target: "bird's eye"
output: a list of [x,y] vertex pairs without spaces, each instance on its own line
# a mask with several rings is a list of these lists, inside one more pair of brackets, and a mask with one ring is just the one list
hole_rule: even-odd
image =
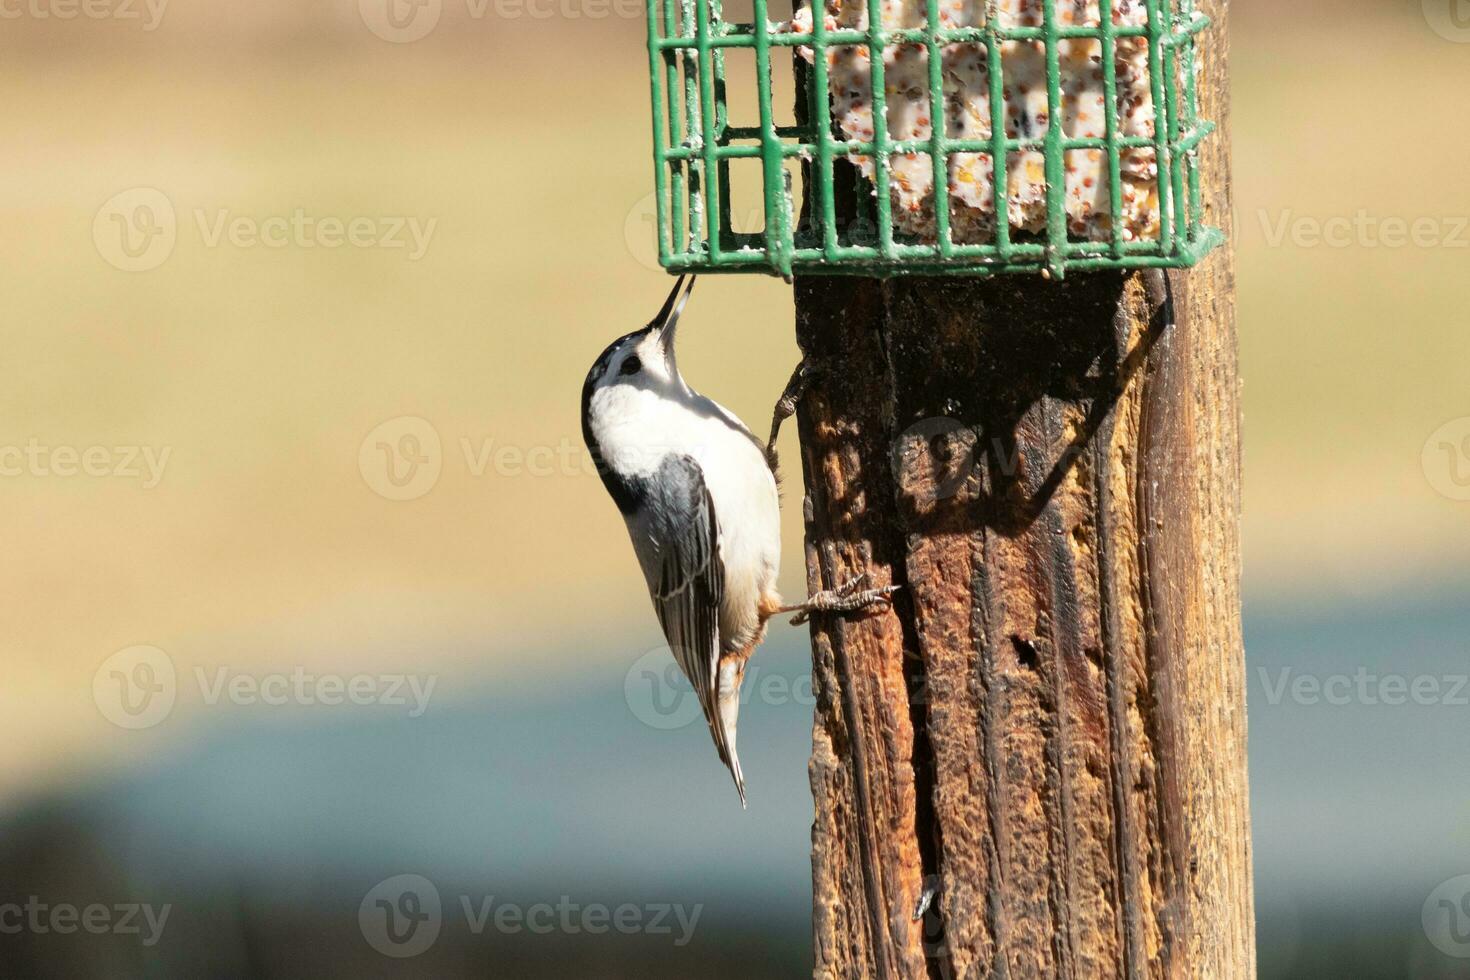
[[641,362],[638,356],[632,355],[622,362],[619,372],[620,376],[628,376],[638,373],[641,369]]

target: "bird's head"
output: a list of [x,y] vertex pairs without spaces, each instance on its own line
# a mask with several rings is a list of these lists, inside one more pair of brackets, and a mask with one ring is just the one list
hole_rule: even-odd
[[696,280],[692,277],[680,276],[658,314],[644,328],[621,337],[607,347],[594,365],[587,379],[588,392],[619,385],[641,388],[686,391],[686,387],[678,371],[675,352],[675,337],[678,324]]

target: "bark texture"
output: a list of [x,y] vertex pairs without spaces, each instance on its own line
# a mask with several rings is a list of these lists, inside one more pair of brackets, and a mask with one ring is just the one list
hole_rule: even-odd
[[[1080,275],[1066,279],[797,280],[798,340],[817,376],[798,413],[806,493],[808,587],[829,588],[865,570],[876,585],[903,584],[894,609],[855,619],[819,617],[812,626],[817,703],[811,777],[817,812],[812,836],[817,977],[1117,977],[1242,978],[1254,976],[1243,664],[1239,607],[1239,422],[1232,259],[1227,247],[1190,272]],[[1230,230],[1228,87],[1223,0],[1199,5],[1216,21],[1205,43],[1201,112],[1222,126],[1202,150],[1207,222]],[[925,885],[938,889],[926,915],[913,917]]]

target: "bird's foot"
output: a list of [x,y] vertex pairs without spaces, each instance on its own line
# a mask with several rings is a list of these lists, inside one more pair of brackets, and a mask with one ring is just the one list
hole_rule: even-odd
[[781,613],[792,612],[798,613],[790,621],[792,625],[801,625],[807,622],[813,613],[844,613],[857,611],[879,603],[891,604],[891,596],[900,590],[902,586],[892,585],[877,589],[865,589],[869,577],[864,573],[844,583],[835,589],[819,591],[811,596],[803,603],[781,609]]
[[804,360],[798,364],[774,409],[770,435],[765,451],[769,467],[774,473],[778,468],[778,457],[775,445],[783,422],[794,414],[798,405],[805,394],[811,382],[814,372]]

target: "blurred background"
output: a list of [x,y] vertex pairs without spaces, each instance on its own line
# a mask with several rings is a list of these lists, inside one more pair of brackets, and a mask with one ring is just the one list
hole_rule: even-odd
[[[395,21],[382,0],[2,0],[0,78],[5,98],[0,510],[0,649],[0,974],[6,977],[809,976],[810,683],[804,630],[774,629],[740,730],[752,808],[744,814],[669,663],[622,527],[580,447],[578,388],[606,341],[646,321],[667,291],[652,254],[646,59],[641,8],[628,0],[432,0]],[[1244,0],[1232,5],[1240,345],[1246,422],[1244,548],[1256,893],[1262,977],[1456,977],[1470,975],[1470,933],[1424,922],[1470,895],[1470,692],[1470,312],[1470,128],[1458,106],[1470,68],[1470,11],[1462,0],[1397,3]],[[681,367],[696,384],[760,427],[796,358],[789,287],[744,276],[703,282],[681,336]],[[785,592],[802,593],[799,513],[787,493]]]

